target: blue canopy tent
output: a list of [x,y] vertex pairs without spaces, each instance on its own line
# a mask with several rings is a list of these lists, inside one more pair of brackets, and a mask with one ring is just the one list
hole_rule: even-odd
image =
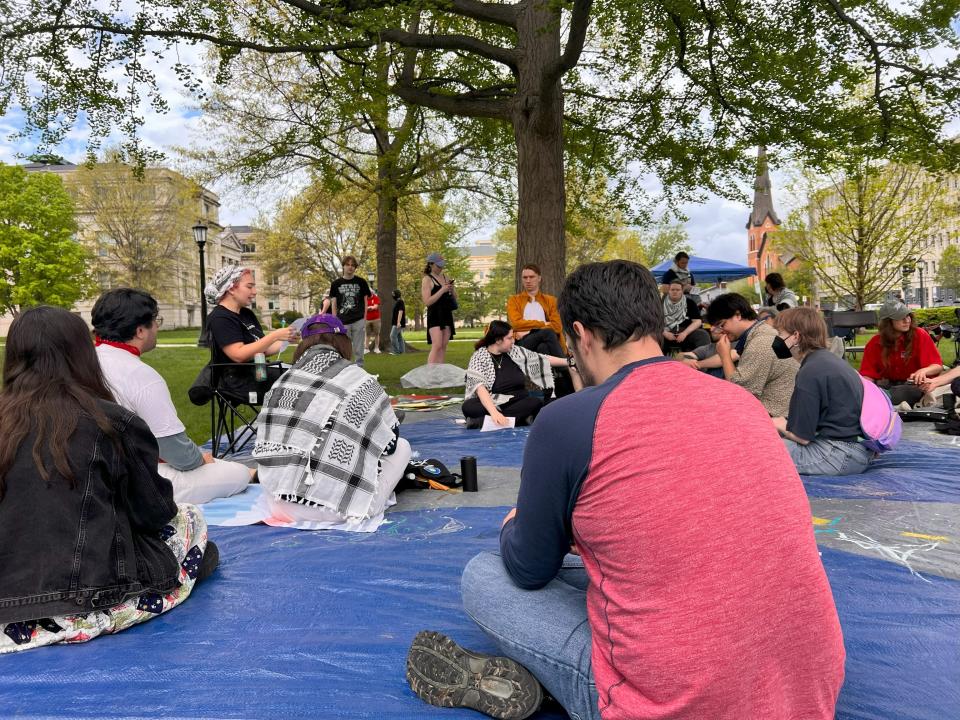
[[[726,282],[757,275],[755,268],[713,259],[691,256],[689,260],[688,270],[692,273],[696,282],[705,282],[716,281],[719,285],[721,281]],[[673,259],[662,262],[650,270],[659,282],[664,274],[671,267]]]

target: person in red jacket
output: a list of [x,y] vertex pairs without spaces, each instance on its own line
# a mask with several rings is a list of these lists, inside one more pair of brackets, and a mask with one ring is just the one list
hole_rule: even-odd
[[888,392],[895,407],[905,402],[911,407],[921,399],[924,393],[921,386],[929,379],[940,375],[943,371],[942,357],[926,330],[916,326],[913,315],[907,306],[894,298],[885,302],[878,311],[879,331],[866,345],[859,373]]
[[371,288],[371,294],[366,297],[366,334],[367,348],[368,352],[381,353],[379,339],[381,323],[381,300],[375,289]]

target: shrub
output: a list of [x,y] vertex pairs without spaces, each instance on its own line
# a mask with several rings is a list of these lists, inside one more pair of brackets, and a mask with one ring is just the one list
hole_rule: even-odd
[[294,310],[289,310],[281,313],[279,312],[273,312],[271,318],[272,327],[277,328],[287,325],[304,316],[302,314]]
[[917,323],[924,326],[945,323],[953,325],[957,325],[957,317],[954,307],[937,307],[933,308],[927,308],[917,309],[913,311],[914,317]]

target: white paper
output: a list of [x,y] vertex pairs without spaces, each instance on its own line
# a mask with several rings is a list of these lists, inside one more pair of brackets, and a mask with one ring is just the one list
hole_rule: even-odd
[[488,415],[484,417],[483,424],[481,428],[481,432],[501,430],[515,427],[516,418],[512,417],[508,417],[506,418],[508,425],[502,426],[496,423],[491,416]]

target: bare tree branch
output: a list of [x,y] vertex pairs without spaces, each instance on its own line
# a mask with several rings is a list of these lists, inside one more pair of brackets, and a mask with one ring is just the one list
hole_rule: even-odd
[[423,49],[452,50],[460,50],[475,54],[502,64],[515,71],[517,69],[518,55],[515,51],[502,48],[468,36],[452,34],[416,34],[397,29],[385,29],[376,34],[384,40],[395,43],[403,47]]

